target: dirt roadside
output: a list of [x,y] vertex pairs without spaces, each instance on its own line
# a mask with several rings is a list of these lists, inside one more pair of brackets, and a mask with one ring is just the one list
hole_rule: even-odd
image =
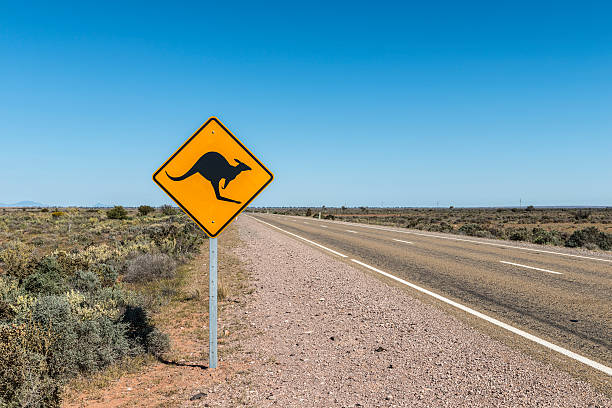
[[[200,265],[200,280],[191,287],[200,291],[200,299],[165,311],[158,323],[172,336],[174,351],[166,358],[179,364],[152,363],[111,382],[104,387],[82,392],[72,398],[66,406],[118,407],[122,406],[297,407],[467,407],[471,406],[612,407],[612,401],[590,386],[551,366],[537,362],[475,330],[435,307],[408,296],[406,292],[269,228],[243,215],[220,239],[220,278],[227,277],[230,296],[220,304],[220,368],[213,372],[198,367],[207,364],[207,294],[206,252],[192,266]],[[230,270],[240,274],[240,278],[230,279]]]
[[[241,262],[234,253],[234,248],[241,246],[236,225],[229,227],[219,239],[219,349],[220,361],[218,369],[214,371],[207,369],[208,361],[208,241],[204,245],[199,256],[183,267],[186,278],[185,284],[181,287],[174,300],[154,316],[154,324],[171,337],[171,351],[165,355],[161,361],[152,357],[124,362],[123,366],[113,367],[89,378],[77,380],[70,384],[65,394],[63,407],[174,407],[198,404],[217,383],[227,382],[229,377],[235,383],[244,375],[246,366],[242,356],[238,354],[239,341],[244,335],[247,327],[242,318],[245,301],[252,289]],[[241,397],[237,391],[230,406],[239,406]]]

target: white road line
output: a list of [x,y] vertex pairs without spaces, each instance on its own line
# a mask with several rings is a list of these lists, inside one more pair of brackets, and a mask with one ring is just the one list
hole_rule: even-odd
[[435,238],[460,241],[493,246],[509,248],[528,251],[538,252],[562,256],[572,257],[592,260],[612,263],[612,259],[606,259],[558,252],[535,248],[521,247],[510,245],[466,239],[442,236],[433,234],[427,234],[381,227],[362,224],[347,223],[341,221],[323,220],[319,221],[330,222],[347,225],[351,225],[364,228],[376,229],[385,231],[416,235]]
[[457,308],[463,311],[480,318],[486,321],[511,332],[541,345],[566,356],[612,376],[612,368],[609,367],[566,349],[535,336],[475,310],[447,298],[390,274],[352,258],[351,261],[380,274],[399,282]]
[[275,226],[271,224],[260,220],[254,217],[252,217],[256,220],[262,223],[267,225],[284,232],[292,236],[296,237],[309,243],[316,246],[328,251],[341,257],[342,257],[346,258],[347,256],[317,243],[285,230]]
[[327,226],[322,225],[319,227],[325,228],[329,228]]
[[403,240],[397,239],[392,239],[395,241],[404,243],[409,244],[413,244],[413,242]]
[[309,225],[309,223],[307,222],[302,222],[305,224]]
[[358,234],[358,232],[351,230],[345,230],[348,232],[355,233],[353,234]]
[[504,261],[499,261],[502,263],[516,266],[531,269],[541,271],[554,274],[558,274],[560,275],[564,273],[562,273],[553,271],[545,269],[529,266],[515,263]]

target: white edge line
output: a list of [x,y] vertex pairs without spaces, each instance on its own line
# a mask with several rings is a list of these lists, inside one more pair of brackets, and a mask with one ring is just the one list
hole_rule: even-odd
[[395,241],[404,243],[409,244],[413,244],[413,242],[403,240],[397,239],[392,239]]
[[352,258],[351,261],[410,287],[416,290],[426,294],[468,313],[534,342],[582,363],[602,372],[612,377],[612,368],[611,368],[547,341],[498,320],[475,310],[416,285],[383,271]]
[[345,231],[353,233],[358,234],[358,232],[352,230],[348,230],[348,229]]
[[305,241],[311,244],[321,248],[334,254],[344,258],[347,258],[348,256],[340,253],[317,243],[285,230],[275,226],[271,224],[260,220],[254,217],[251,217],[258,221],[262,223],[272,227],[290,235]]
[[[320,221],[329,222],[365,228],[375,229],[400,233],[418,235],[428,237],[451,240],[468,242],[473,243],[493,246],[511,248],[521,250],[539,252],[562,256],[573,257],[592,260],[612,263],[612,259],[606,259],[558,252],[535,248],[520,247],[511,245],[502,244],[466,239],[452,237],[448,237],[432,234],[427,234],[388,228],[369,225],[352,223],[340,221],[324,220],[317,220]],[[277,214],[278,216],[291,217],[285,215]]]
[[516,266],[531,269],[541,271],[549,273],[562,275],[563,273],[535,267],[520,264],[504,261],[499,261],[502,263]]

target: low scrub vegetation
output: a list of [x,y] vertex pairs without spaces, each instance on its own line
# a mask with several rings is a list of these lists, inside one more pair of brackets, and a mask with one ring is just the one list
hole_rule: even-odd
[[147,205],[142,205],[138,207],[138,214],[141,216],[145,216],[155,211],[156,210],[152,207]]
[[115,207],[107,211],[107,217],[110,219],[119,219],[119,220],[123,219],[127,219],[128,214],[124,207],[120,206],[115,206]]
[[177,265],[191,257],[201,246],[204,236],[187,217],[175,214],[171,216],[142,214],[138,217],[129,217],[129,212],[120,206],[108,211],[65,209],[60,217],[41,211],[4,211],[0,216],[0,407],[25,407],[60,406],[63,385],[72,378],[100,370],[127,357],[149,353],[157,356],[169,349],[168,336],[155,328],[151,321],[151,313],[164,303],[167,293],[141,293],[140,288],[150,282],[173,279]]
[[586,209],[558,208],[539,208],[530,205],[524,208],[445,208],[372,208],[366,207],[348,208],[344,207],[336,208],[321,207],[301,208],[262,208],[255,211],[292,215],[314,216],[318,218],[319,210],[323,219],[333,219],[345,221],[396,226],[427,231],[452,233],[478,237],[505,239],[516,241],[522,241],[545,245],[554,245],[572,247],[581,247],[594,250],[612,250],[612,208],[590,208]]

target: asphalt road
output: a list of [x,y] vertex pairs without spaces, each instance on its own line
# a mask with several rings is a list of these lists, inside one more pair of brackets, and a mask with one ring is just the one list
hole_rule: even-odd
[[[399,229],[328,221],[309,218],[261,214],[250,214],[256,218],[334,250],[398,277],[472,308],[609,367],[612,363],[612,257],[586,255],[545,247],[528,250],[514,247],[513,243],[482,241],[469,237]],[[559,254],[564,252],[579,256],[567,256]]]

